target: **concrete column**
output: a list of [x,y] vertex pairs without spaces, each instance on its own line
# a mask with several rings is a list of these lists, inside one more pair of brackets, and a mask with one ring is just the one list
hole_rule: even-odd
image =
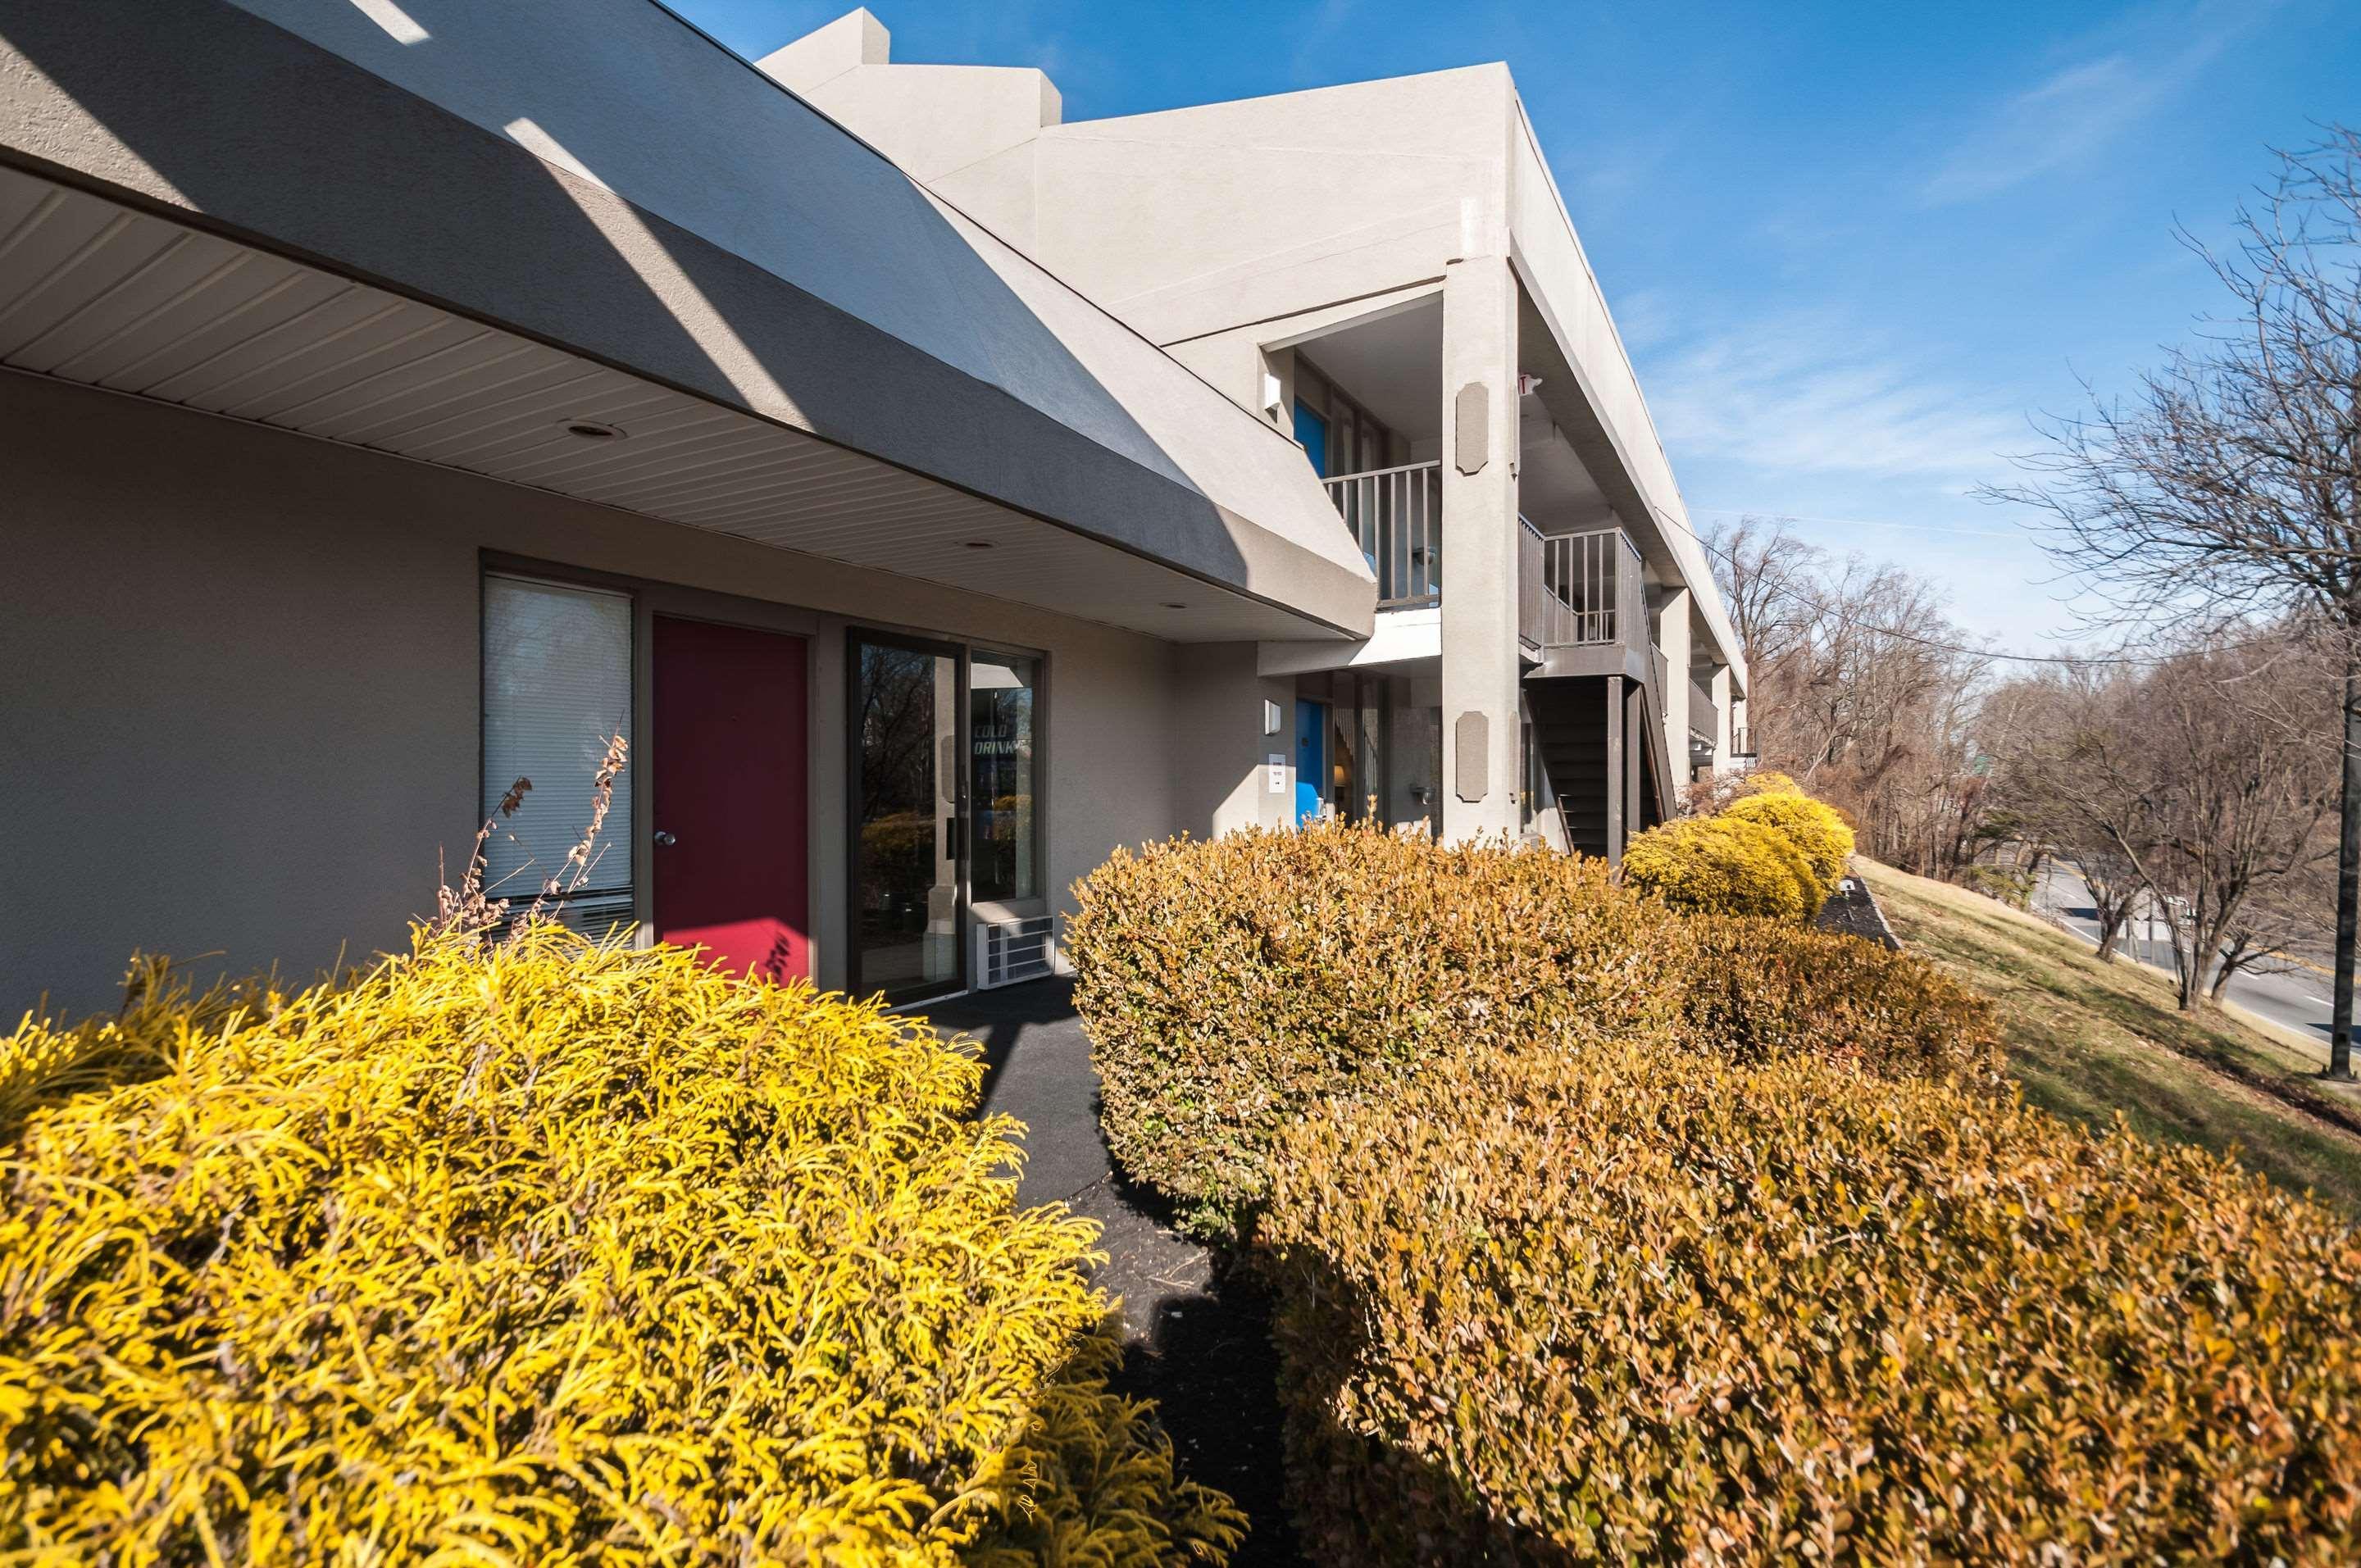
[[1442,834],[1447,843],[1492,834],[1514,838],[1520,827],[1520,671],[1516,630],[1518,291],[1506,258],[1497,254],[1449,262],[1444,289],[1441,667],[1444,743]]
[[1665,661],[1664,724],[1667,751],[1675,775],[1672,781],[1675,800],[1689,783],[1689,684],[1692,652],[1692,590],[1682,587],[1665,590],[1659,609],[1656,639]]
[[1719,665],[1710,685],[1717,714],[1713,762],[1714,773],[1718,775],[1727,768],[1731,755],[1734,721],[1732,707],[1732,674],[1728,665]]

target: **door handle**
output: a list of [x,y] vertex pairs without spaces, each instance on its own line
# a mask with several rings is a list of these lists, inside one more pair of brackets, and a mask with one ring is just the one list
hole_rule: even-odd
[[653,834],[653,840],[656,847],[672,847],[676,841],[675,835],[667,831],[659,830]]

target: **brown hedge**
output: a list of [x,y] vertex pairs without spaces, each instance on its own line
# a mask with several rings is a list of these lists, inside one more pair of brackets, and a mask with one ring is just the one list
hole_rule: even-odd
[[1810,1055],[1734,1062],[1638,1037],[1441,1060],[1405,1092],[1350,1104],[1290,1130],[1261,1230],[1276,1268],[1291,1489],[1315,1559],[1376,1564],[1576,1560],[2344,1563],[2361,1553],[2361,1245],[2335,1216],[2203,1152],[2082,1131],[2014,1101],[1927,1080],[1884,1080]]
[[1798,927],[1779,921],[1699,916],[1686,923],[1693,946],[1682,1010],[1698,1042],[1709,1050],[1743,1060],[1792,1050],[1853,1061],[1880,1074],[1929,1077],[1997,1087],[2004,1079],[2004,1059],[1990,1001],[1949,979],[1924,959],[1846,935]]
[[1125,1172],[1174,1200],[1189,1227],[1209,1237],[1233,1237],[1264,1191],[1268,1151],[1283,1128],[1334,1095],[1367,1092],[1389,1086],[1439,1046],[1455,1050],[1563,1022],[1605,1031],[1655,1027],[1674,1018],[1683,981],[1680,926],[1661,908],[1612,885],[1604,861],[1498,846],[1447,848],[1355,825],[1323,824],[1298,832],[1242,832],[1207,842],[1175,840],[1117,855],[1078,885],[1080,910],[1068,925],[1067,951],[1080,973],[1076,995],[1101,1082],[1103,1135]]

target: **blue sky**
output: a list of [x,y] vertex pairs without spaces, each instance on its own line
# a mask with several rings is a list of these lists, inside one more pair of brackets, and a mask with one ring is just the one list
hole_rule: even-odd
[[[1816,543],[1897,561],[1945,585],[1960,623],[2014,650],[2045,649],[2070,620],[2051,571],[2014,515],[1967,494],[2034,444],[2027,415],[2081,404],[2078,376],[2115,391],[2219,300],[2216,284],[2171,236],[2176,220],[2208,238],[2224,235],[2236,201],[2268,171],[2268,147],[2302,142],[2312,121],[2361,119],[2361,5],[2352,0],[2152,0],[2139,4],[1592,4],[1520,0],[1435,6],[1346,0],[1297,4],[873,1],[900,60],[1041,66],[1054,76],[1071,121],[1504,59],[1511,68],[1635,361],[1692,512],[1702,522],[1746,511],[1791,515]],[[683,12],[740,52],[756,57],[849,7],[796,0],[673,0]]]

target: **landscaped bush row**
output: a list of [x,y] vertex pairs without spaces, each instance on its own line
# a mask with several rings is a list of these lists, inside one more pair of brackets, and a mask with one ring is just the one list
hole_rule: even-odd
[[1174,1200],[1186,1224],[1207,1237],[1236,1239],[1268,1187],[1269,1154],[1284,1129],[1334,1097],[1382,1093],[1429,1058],[1573,1028],[1605,1036],[1646,1032],[1715,1052],[1744,1054],[1795,1046],[1850,1056],[1880,1071],[1990,1074],[1993,1046],[1986,1010],[1924,964],[1840,936],[1752,923],[1685,919],[1613,883],[1602,861],[1496,846],[1446,848],[1360,826],[1329,823],[1295,832],[1245,832],[1202,843],[1178,840],[1116,856],[1084,881],[1066,946],[1081,974],[1075,999],[1093,1041],[1105,1142],[1126,1174]]
[[1924,959],[1846,935],[1752,918],[1697,916],[1682,922],[1692,946],[1683,1001],[1683,1014],[1693,1034],[1718,1053],[1741,1061],[1791,1050],[1852,1062],[1882,1076],[1927,1077],[1996,1089],[2005,1082],[2004,1061],[1991,1002],[1948,977]]
[[1244,831],[1202,843],[1181,839],[1118,853],[1082,882],[1065,942],[1101,1084],[1103,1135],[1125,1172],[1174,1200],[1184,1223],[1206,1237],[1234,1237],[1267,1188],[1268,1154],[1283,1128],[1335,1095],[1384,1091],[1426,1057],[1563,1023],[1610,1033],[1663,1025],[1677,1015],[1683,974],[1664,955],[1670,921],[1663,910],[1613,888],[1604,861],[1488,846],[1449,848],[1367,827],[1331,822],[1295,831]]
[[319,1562],[1178,1563],[1222,1557],[1240,1521],[1224,1497],[1175,1479],[1169,1446],[1137,1404],[1109,1392],[1104,1302],[1082,1279],[1094,1229],[1058,1209],[1015,1212],[1010,1121],[969,1121],[981,1071],[916,1025],[836,999],[724,980],[679,949],[602,949],[545,927],[499,950],[438,938],[362,975],[290,995],[142,989],[118,1018],[69,1031],[33,1022],[0,1043],[0,1558],[142,1563]]
[[1183,1201],[1213,1234],[1251,1234],[1277,1280],[1291,1492],[1317,1560],[1357,1563],[1548,1561],[2352,1561],[2361,1540],[2361,1245],[2335,1216],[2205,1154],[2080,1131],[2005,1091],[1988,1005],[1918,960],[1850,938],[1755,919],[1677,915],[1571,858],[1498,848],[1453,850],[1337,825],[1123,856],[1088,882],[1073,943],[1112,1146],[1131,1173]]
[[2346,1563],[2361,1558],[2361,1249],[2338,1217],[2204,1152],[2086,1132],[2015,1102],[1936,1080],[1881,1080],[1806,1053],[1729,1061],[1638,1035],[1616,1041],[1545,1042],[1438,1061],[1396,1094],[1344,1104],[1290,1130],[1261,1233],[1275,1259],[1291,1486],[1314,1558],[1359,1564],[1587,1560]]
[[1753,780],[1733,802],[1711,815],[1679,818],[1636,836],[1626,848],[1622,870],[1626,883],[1685,911],[1801,922],[1815,916],[1841,880],[1854,846],[1853,833],[1835,809],[1803,794],[1783,774],[1771,773]]

